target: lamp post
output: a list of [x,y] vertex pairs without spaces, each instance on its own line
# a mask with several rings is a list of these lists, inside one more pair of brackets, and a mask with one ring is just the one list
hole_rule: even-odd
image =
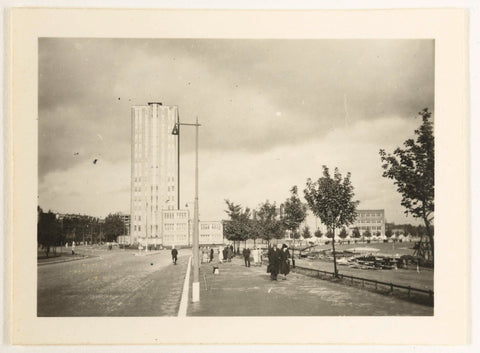
[[[198,302],[200,299],[199,270],[199,232],[198,199],[198,127],[201,126],[198,122],[198,118],[196,118],[196,122],[193,124],[176,122],[172,131],[172,135],[180,136],[180,125],[189,126],[195,126],[195,188],[194,211],[194,231],[192,244],[193,270],[192,298],[192,302]],[[178,154],[178,170],[180,167],[179,152]]]

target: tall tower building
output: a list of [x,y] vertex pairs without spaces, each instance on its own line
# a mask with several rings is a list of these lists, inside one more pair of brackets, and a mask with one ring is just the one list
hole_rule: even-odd
[[174,106],[164,106],[156,101],[144,106],[132,106],[131,111],[131,221],[131,236],[133,242],[153,244],[162,244],[162,215],[164,210],[175,210],[179,207],[178,192],[179,183],[178,176],[179,166],[177,144],[177,136],[172,135],[172,131],[176,122],[178,122],[178,108]]

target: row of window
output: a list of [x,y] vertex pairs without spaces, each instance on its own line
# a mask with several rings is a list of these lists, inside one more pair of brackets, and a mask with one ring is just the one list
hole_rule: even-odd
[[364,230],[375,231],[381,231],[382,229],[382,227],[374,226],[362,226],[357,228],[360,230]]
[[165,223],[164,226],[164,230],[169,231],[175,231],[173,230],[182,231],[186,231],[187,229],[187,223]]
[[[165,212],[164,214],[164,218],[167,219],[171,219],[180,218],[184,219],[187,218],[187,212]],[[175,216],[176,214],[176,218]]]
[[383,217],[383,213],[367,213],[359,212],[359,216],[363,218],[368,217]]
[[205,230],[214,229],[219,230],[221,229],[221,225],[219,224],[213,223],[215,224],[201,224],[200,227],[201,230]]

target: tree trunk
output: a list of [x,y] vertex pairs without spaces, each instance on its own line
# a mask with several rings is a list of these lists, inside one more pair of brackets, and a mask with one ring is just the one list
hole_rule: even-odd
[[337,265],[336,260],[335,243],[335,229],[333,229],[332,234],[332,246],[333,250],[334,264],[334,276],[337,277],[338,277]]
[[434,268],[434,244],[433,235],[431,231],[430,224],[430,223],[426,217],[424,217],[424,220],[426,228],[426,232],[430,243],[430,247],[432,263],[432,264]]
[[295,246],[295,236],[293,236],[293,241],[292,256],[292,268],[295,268],[295,260],[294,256]]

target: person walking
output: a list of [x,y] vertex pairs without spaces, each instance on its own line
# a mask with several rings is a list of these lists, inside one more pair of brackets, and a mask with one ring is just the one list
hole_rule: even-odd
[[244,248],[243,250],[243,254],[245,263],[245,267],[250,267],[250,249],[248,248]]
[[172,257],[173,264],[175,265],[177,264],[177,260],[178,252],[176,248],[175,249],[175,245],[172,245],[171,255]]
[[282,245],[282,249],[280,252],[280,261],[279,272],[284,275],[283,280],[286,280],[286,277],[290,270],[289,258],[291,257],[288,248],[289,247],[285,244]]
[[269,250],[268,254],[269,264],[266,272],[270,272],[271,280],[277,280],[281,258],[280,250],[278,249],[276,244],[274,244]]
[[214,251],[212,247],[210,250],[210,256],[209,261],[210,263],[213,262],[214,256]]
[[227,258],[228,262],[231,262],[231,260],[233,256],[233,252],[232,247],[228,247],[227,250]]
[[224,247],[223,251],[222,252],[223,258],[223,262],[227,261],[228,253],[227,247]]

